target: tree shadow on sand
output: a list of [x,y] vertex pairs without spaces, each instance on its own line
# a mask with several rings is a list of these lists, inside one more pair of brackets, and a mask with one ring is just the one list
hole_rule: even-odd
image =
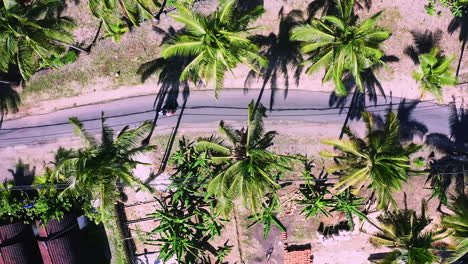
[[[152,129],[147,137],[143,142],[143,144],[148,144],[158,120],[159,113],[165,105],[168,109],[177,109],[179,105],[177,101],[181,87],[188,89],[188,81],[180,81],[180,76],[186,66],[189,62],[190,58],[179,56],[174,56],[167,59],[163,58],[159,58],[141,65],[137,72],[142,76],[141,79],[144,83],[148,78],[156,73],[158,81],[156,85],[160,85],[160,89],[156,96],[153,106],[155,110],[155,115]],[[163,42],[167,41],[172,36],[177,33],[171,26],[167,32],[159,28],[155,28],[155,31],[164,35]]]
[[425,32],[421,32],[413,31],[411,33],[413,37],[414,45],[408,46],[404,49],[404,54],[408,56],[413,60],[414,64],[419,65],[419,56],[423,54],[429,53],[433,47],[437,47],[442,37],[442,30],[437,30],[434,32],[427,30]]
[[461,67],[461,63],[464,55],[464,52],[468,38],[468,7],[467,7],[462,10],[462,15],[459,17],[454,17],[451,21],[447,29],[448,31],[451,35],[457,31],[458,29],[459,31],[459,41],[461,42],[461,46],[458,64],[457,65],[456,76],[458,76]]
[[13,177],[16,186],[30,185],[33,183],[35,175],[36,175],[36,168],[34,167],[31,169],[29,164],[25,164],[20,158],[17,164],[16,164],[14,169],[10,169],[8,170],[11,174]]
[[18,108],[21,103],[20,95],[8,84],[4,83],[0,83],[0,129],[1,129],[4,118],[9,112],[13,112],[14,113],[18,111]]
[[[254,71],[250,71],[243,86],[248,87],[253,80],[261,77],[263,80],[262,87],[256,105],[258,105],[262,97],[267,84],[270,83],[271,94],[270,99],[270,111],[273,108],[278,87],[278,78],[282,77],[284,80],[283,84],[285,88],[283,97],[287,97],[290,81],[290,75],[288,69],[291,68],[294,72],[293,78],[298,86],[303,67],[301,63],[303,59],[301,54],[299,42],[291,42],[289,39],[289,31],[295,26],[303,22],[302,19],[303,15],[301,11],[293,10],[284,16],[284,11],[282,7],[278,14],[280,21],[278,34],[271,33],[267,36],[258,35],[253,38],[253,42],[258,43],[262,50],[261,55],[266,57],[269,61],[268,68],[262,70],[260,75]],[[244,92],[247,92],[246,88],[244,88]]]
[[[449,119],[450,131],[450,137],[447,135],[439,133],[432,133],[427,135],[425,143],[428,145],[433,146],[444,155],[441,158],[432,160],[430,164],[430,173],[426,181],[430,183],[433,190],[439,193],[439,198],[445,196],[454,178],[455,178],[455,190],[459,193],[464,193],[465,189],[465,172],[468,168],[468,114],[463,107],[463,102],[461,107],[457,109],[455,101],[449,104],[451,111]],[[440,204],[438,209],[440,210]]]
[[[329,106],[339,108],[340,115],[346,108],[347,114],[343,126],[340,133],[340,138],[342,138],[344,129],[350,120],[359,120],[361,117],[361,112],[365,110],[366,106],[366,95],[367,93],[368,100],[375,105],[377,104],[377,97],[379,93],[386,101],[386,95],[380,82],[377,78],[375,74],[377,67],[369,68],[360,73],[363,83],[364,91],[357,90],[355,81],[352,75],[348,73],[343,79],[348,94],[344,96],[338,96],[333,91],[329,98]],[[395,62],[399,61],[398,57],[394,56],[385,56],[381,59],[385,62]],[[349,99],[350,101],[349,106],[348,105]],[[348,98],[351,96],[351,99]]]

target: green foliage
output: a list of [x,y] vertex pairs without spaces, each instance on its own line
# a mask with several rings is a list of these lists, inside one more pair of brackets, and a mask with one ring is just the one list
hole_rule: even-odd
[[56,9],[64,6],[64,2],[60,0],[40,0],[29,2],[23,1],[19,2],[13,1],[4,1],[0,2],[0,44],[0,71],[8,72],[10,64],[15,65],[18,69],[23,79],[28,80],[31,75],[37,70],[40,62],[51,67],[56,67],[50,57],[51,55],[64,53],[65,49],[61,42],[68,44],[73,44],[73,36],[69,30],[75,26],[70,18],[66,17],[52,15]]
[[70,192],[78,194],[87,200],[94,200],[99,201],[98,212],[97,216],[93,214],[88,216],[98,222],[102,222],[105,224],[112,215],[109,208],[112,208],[118,198],[117,183],[121,183],[130,186],[137,186],[142,187],[146,190],[152,189],[139,179],[133,175],[133,171],[140,162],[133,159],[136,155],[145,153],[154,149],[154,146],[140,146],[141,142],[149,131],[151,126],[150,122],[146,122],[136,129],[129,130],[129,126],[124,127],[120,133],[114,139],[113,130],[105,124],[105,118],[102,116],[101,123],[102,128],[100,140],[89,133],[84,127],[83,123],[76,118],[70,118],[69,121],[75,128],[75,132],[84,139],[86,147],[71,153],[65,153],[63,159],[57,166],[54,174],[55,178],[59,179],[64,176],[70,184],[60,196],[62,197]]
[[290,39],[294,41],[303,41],[302,52],[311,56],[304,63],[309,65],[306,72],[310,74],[321,68],[325,68],[325,74],[322,80],[324,82],[333,80],[335,87],[335,92],[339,95],[346,95],[347,91],[343,81],[343,77],[345,73],[350,72],[354,78],[357,87],[360,91],[364,91],[364,86],[361,74],[364,70],[384,64],[381,58],[385,55],[381,48],[382,43],[390,36],[390,32],[378,28],[376,24],[380,17],[382,12],[380,12],[358,23],[357,18],[353,11],[354,0],[346,0],[342,1],[335,1],[338,13],[337,16],[326,15],[320,20],[314,19],[308,24],[298,26],[292,29]]
[[422,94],[421,96],[422,98],[427,91],[429,93],[441,101],[442,99],[442,86],[454,86],[458,84],[457,78],[454,74],[450,67],[456,56],[446,57],[442,56],[437,48],[433,48],[430,53],[418,56],[421,63],[419,70],[413,72],[412,77],[420,83],[420,87]]
[[[79,214],[85,212],[89,215],[91,211],[90,201],[85,199],[85,196],[77,195],[73,193],[68,193],[62,194],[63,190],[57,189],[44,189],[38,191],[38,196],[34,201],[34,205],[30,210],[32,215],[34,215],[34,219],[40,220],[42,224],[46,225],[48,221],[53,219],[58,220],[62,219],[67,213],[75,213]],[[34,185],[46,185],[67,184],[67,180],[63,175],[59,175],[59,177],[54,177],[52,169],[47,168],[44,174],[40,176],[36,176],[34,180]]]
[[425,230],[431,221],[426,214],[426,204],[423,200],[420,215],[417,215],[415,211],[406,209],[393,212],[387,212],[377,218],[381,225],[381,232],[371,235],[370,242],[374,244],[385,246],[396,249],[388,254],[380,264],[400,263],[415,264],[430,264],[438,262],[438,258],[434,253],[436,248],[434,243],[446,237],[444,229],[436,230]]
[[305,162],[305,169],[303,175],[306,180],[304,184],[300,186],[300,192],[305,198],[296,202],[305,206],[301,213],[305,215],[306,218],[322,214],[325,216],[331,216],[331,213],[336,211],[343,212],[348,220],[348,224],[351,230],[354,230],[353,214],[364,220],[369,221],[366,215],[358,209],[365,204],[361,202],[365,199],[356,197],[348,190],[337,194],[332,193],[328,189],[329,183],[326,183],[326,179],[314,177],[311,173],[311,164],[306,161]]
[[259,47],[253,43],[248,37],[252,36],[249,32],[257,28],[248,26],[265,12],[261,6],[260,6],[244,14],[240,14],[234,9],[235,0],[220,0],[217,10],[213,13],[207,16],[197,13],[183,5],[177,5],[177,14],[170,14],[173,19],[184,24],[186,30],[182,33],[177,34],[169,40],[168,44],[163,45],[161,55],[166,59],[173,56],[181,56],[191,58],[191,62],[186,66],[180,77],[180,80],[191,80],[196,83],[203,80],[210,84],[215,90],[215,97],[223,86],[224,75],[226,71],[232,71],[239,63],[244,63],[254,71],[259,72],[260,67],[267,67],[267,63],[266,59],[259,55]]
[[192,7],[195,1],[196,0],[167,0],[167,6],[171,6],[175,7],[179,5],[187,6],[188,7]]
[[214,210],[215,201],[211,198],[205,198],[206,188],[205,182],[212,172],[205,154],[194,151],[194,144],[183,138],[179,143],[179,150],[171,158],[177,171],[170,177],[171,185],[167,188],[171,192],[162,199],[156,199],[159,204],[159,208],[149,216],[153,217],[159,222],[159,226],[150,232],[144,240],[147,244],[160,246],[159,259],[166,261],[175,256],[179,263],[197,263],[197,261],[206,262],[208,258],[207,250],[221,261],[229,252],[231,247],[226,244],[215,249],[208,241],[221,234],[223,219],[219,219],[219,215]]
[[[57,68],[59,68],[67,64],[69,64],[73,63],[77,60],[78,56],[78,52],[74,50],[69,50],[69,51],[62,55],[58,54],[54,54],[49,57],[48,61],[52,63],[52,67]],[[47,63],[41,62],[39,68],[44,68],[50,65]]]
[[413,163],[415,167],[420,168],[424,168],[426,167],[426,163],[423,157],[419,157],[414,159],[413,158]]
[[339,171],[342,176],[339,183],[335,185],[334,189],[340,193],[349,188],[353,187],[352,193],[357,194],[360,189],[367,183],[374,189],[379,201],[378,207],[382,209],[386,209],[390,203],[396,208],[396,203],[392,196],[392,192],[401,190],[402,186],[407,180],[407,174],[410,169],[410,155],[417,151],[422,147],[413,143],[403,146],[399,140],[399,122],[394,112],[390,110],[387,115],[385,127],[382,129],[377,128],[372,114],[368,112],[362,112],[363,119],[366,124],[367,130],[365,139],[361,139],[352,133],[348,126],[344,131],[350,140],[335,140],[333,139],[321,141],[325,144],[335,147],[341,151],[341,154],[337,154],[325,152],[321,152],[321,155],[327,157],[333,157],[336,162],[336,167],[327,169],[331,172]]
[[280,208],[280,203],[276,196],[274,198],[269,200],[263,207],[263,211],[256,215],[252,215],[247,218],[250,220],[254,220],[254,222],[247,227],[249,228],[262,222],[264,226],[263,239],[266,240],[271,229],[273,223],[281,232],[286,232],[286,229],[279,219],[275,216],[275,212]]
[[273,144],[273,140],[277,133],[274,131],[264,132],[263,119],[266,115],[264,106],[260,105],[255,113],[253,100],[248,107],[248,122],[247,129],[235,129],[221,121],[219,127],[220,132],[223,133],[231,144],[226,146],[221,139],[213,137],[206,139],[199,139],[194,150],[201,152],[207,152],[207,156],[214,166],[220,166],[215,177],[210,180],[207,190],[209,195],[213,195],[218,202],[217,208],[225,217],[229,214],[232,208],[234,200],[241,198],[244,207],[256,214],[262,211],[264,202],[267,196],[270,194],[272,199],[276,199],[276,190],[280,187],[275,181],[278,175],[292,169],[291,162],[296,158],[292,156],[280,155],[268,151],[267,148]]
[[159,1],[155,0],[89,0],[88,3],[92,14],[101,21],[105,30],[105,35],[112,38],[117,42],[122,36],[122,35],[129,31],[129,25],[127,21],[134,26],[138,26],[145,20],[154,18],[152,13],[160,6]]
[[450,230],[455,243],[456,243],[455,254],[450,258],[449,262],[454,262],[460,259],[468,253],[468,197],[464,194],[459,194],[459,196],[453,199],[451,203],[447,206],[453,213],[449,215],[444,215],[442,218],[442,225]]
[[463,15],[464,9],[468,8],[468,1],[466,0],[428,0],[428,2],[426,6],[425,7],[426,11],[429,15],[433,15],[436,11],[439,16],[440,12],[442,12],[437,10],[437,6],[439,5],[442,7],[448,7],[450,10],[453,16],[457,17],[461,17]]
[[32,220],[31,216],[28,210],[32,203],[32,201],[25,192],[22,191],[12,190],[9,189],[14,186],[10,181],[5,183],[0,183],[0,224],[7,224],[17,222],[17,221],[28,222]]
[[17,91],[16,91],[9,85],[0,83],[0,128],[1,128],[4,117],[6,115],[10,112],[15,113],[18,111],[18,108],[21,103],[21,99],[20,96]]

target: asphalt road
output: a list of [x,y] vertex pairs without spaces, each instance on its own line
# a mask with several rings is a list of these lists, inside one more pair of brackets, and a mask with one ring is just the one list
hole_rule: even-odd
[[[84,122],[86,127],[97,132],[100,128],[100,120],[102,110],[108,118],[107,123],[117,130],[126,125],[136,126],[145,120],[152,120],[154,116],[153,105],[155,96],[151,95],[118,100],[106,103],[77,107],[42,115],[32,116],[6,121],[0,131],[0,147],[20,145],[37,144],[53,141],[60,137],[73,135],[72,126],[67,123],[68,118],[74,116],[86,121]],[[220,94],[220,98],[216,100],[213,95],[213,91],[194,91],[190,95],[181,125],[192,123],[203,123],[224,120],[247,120],[246,110],[248,103],[257,98],[259,90],[250,91],[246,94],[240,89],[227,89]],[[339,109],[329,107],[329,93],[294,90],[290,90],[286,98],[281,90],[275,97],[274,109],[268,113],[268,120],[277,120],[298,121],[318,123],[343,123],[346,116],[346,108],[341,114]],[[414,111],[412,117],[427,126],[430,132],[449,133],[448,125],[449,109],[446,105],[439,105],[432,102],[420,102]],[[378,96],[377,107],[368,101],[366,110],[384,114],[390,101]],[[158,118],[158,128],[175,126],[180,109],[175,116]],[[270,92],[266,91],[262,102],[268,106],[270,99]],[[396,104],[400,103],[400,98],[393,98],[392,103]],[[179,96],[178,103],[182,106],[182,96]]]

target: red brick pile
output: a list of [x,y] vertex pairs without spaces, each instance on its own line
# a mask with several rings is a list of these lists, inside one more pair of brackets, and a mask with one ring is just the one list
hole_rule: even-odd
[[311,252],[311,246],[310,244],[306,245],[300,245],[298,246],[294,245],[292,246],[288,245],[287,240],[287,233],[282,231],[281,235],[281,239],[283,243],[284,260],[284,264],[312,264],[313,262],[313,258]]

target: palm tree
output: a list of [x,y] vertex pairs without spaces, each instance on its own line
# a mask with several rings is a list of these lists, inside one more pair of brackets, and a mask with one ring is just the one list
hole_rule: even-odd
[[390,32],[377,28],[376,23],[382,13],[382,11],[359,23],[357,21],[357,17],[353,11],[354,0],[345,0],[341,1],[336,1],[337,16],[327,15],[320,20],[316,19],[312,19],[311,23],[295,27],[291,32],[291,40],[303,42],[302,52],[312,56],[304,62],[309,64],[306,73],[310,74],[321,68],[325,68],[325,74],[323,78],[323,82],[333,80],[335,87],[335,92],[339,95],[346,95],[347,91],[343,81],[343,77],[346,72],[350,72],[355,80],[356,86],[360,91],[364,91],[364,86],[361,74],[364,70],[375,66],[385,64],[382,60],[384,53],[381,48],[381,44],[390,36]]
[[182,5],[177,6],[178,13],[171,15],[173,19],[184,24],[187,32],[176,35],[170,39],[168,44],[163,45],[162,50],[162,57],[167,58],[179,55],[193,58],[190,63],[186,66],[180,77],[180,80],[191,80],[195,82],[203,80],[211,84],[215,91],[215,97],[223,86],[224,75],[226,71],[232,71],[240,63],[244,63],[253,70],[260,73],[260,67],[267,67],[268,64],[265,58],[259,55],[259,47],[253,43],[249,38],[249,33],[258,27],[250,27],[249,24],[257,19],[264,13],[264,9],[260,6],[250,11],[243,14],[238,14],[234,8],[235,0],[220,0],[218,8],[215,12],[209,15],[202,15],[195,12]]
[[6,84],[0,83],[0,129],[1,129],[4,118],[9,112],[13,112],[14,113],[18,111],[18,108],[21,103],[21,99],[19,95],[10,85]]
[[73,35],[69,31],[74,25],[71,19],[67,17],[49,15],[49,13],[64,5],[64,2],[60,0],[41,0],[37,1],[1,1],[0,6],[0,71],[8,72],[10,64],[16,65],[23,79],[28,80],[31,75],[35,72],[38,66],[38,60],[48,65],[55,68],[54,62],[49,58],[54,54],[59,54],[65,51],[65,46],[70,46],[73,42]]
[[120,226],[117,201],[119,196],[117,189],[121,183],[130,186],[138,186],[150,191],[150,187],[134,176],[132,172],[136,165],[141,163],[132,158],[137,155],[153,150],[155,146],[140,146],[141,141],[150,129],[152,123],[146,122],[139,127],[130,131],[129,126],[124,127],[114,139],[113,130],[105,124],[105,119],[103,115],[101,121],[102,127],[100,140],[92,135],[85,129],[83,123],[78,119],[73,117],[68,120],[75,128],[76,134],[84,139],[86,147],[72,153],[58,164],[55,170],[55,175],[58,179],[62,175],[66,177],[70,185],[62,192],[62,196],[71,192],[79,194],[86,200],[93,200],[99,203],[97,213],[87,215],[97,222],[102,222],[109,234],[113,233],[111,243],[117,252],[116,257],[117,263],[130,263],[124,245],[123,234]]
[[457,244],[455,251],[456,253],[451,257],[449,261],[453,262],[460,259],[468,254],[468,196],[461,194],[451,202],[447,207],[454,213],[451,215],[444,215],[442,218],[442,224],[452,232],[452,236]]
[[350,131],[349,127],[345,127],[345,133],[350,140],[322,140],[324,144],[330,145],[339,149],[342,153],[338,154],[322,151],[320,154],[325,157],[329,157],[334,158],[337,166],[333,168],[329,168],[329,171],[339,171],[342,176],[339,182],[335,185],[334,189],[340,193],[349,188],[353,187],[352,193],[357,194],[360,189],[366,184],[370,185],[376,193],[379,201],[378,207],[382,209],[386,209],[390,203],[396,208],[396,203],[392,196],[393,191],[400,191],[403,183],[407,181],[407,174],[410,169],[410,155],[418,151],[422,146],[411,143],[405,146],[400,143],[399,126],[399,122],[394,112],[390,110],[386,117],[386,123],[384,128],[380,129],[376,126],[373,115],[368,112],[363,112],[362,116],[367,128],[366,139],[359,138]]
[[265,116],[265,108],[261,103],[254,113],[254,102],[252,101],[248,107],[248,124],[246,129],[235,130],[221,121],[219,125],[219,129],[227,138],[231,145],[224,144],[222,140],[214,137],[199,140],[195,148],[199,152],[207,151],[209,158],[213,163],[224,166],[220,171],[209,183],[207,191],[210,195],[214,195],[218,202],[218,210],[227,217],[232,208],[233,202],[238,198],[242,198],[243,205],[255,214],[259,213],[262,209],[263,203],[268,194],[272,194],[271,199],[277,198],[275,191],[280,187],[275,181],[274,173],[280,173],[291,169],[292,156],[288,156],[276,154],[267,150],[273,144],[272,142],[277,133],[274,131],[264,132],[263,119]]
[[434,253],[436,249],[436,242],[446,237],[445,230],[425,230],[431,221],[426,214],[427,207],[424,200],[421,206],[421,214],[417,215],[415,211],[406,209],[393,212],[388,212],[378,217],[381,229],[379,233],[373,234],[369,241],[374,244],[386,246],[395,249],[385,257],[381,264],[394,263],[421,264],[431,264],[437,262],[438,258]]
[[441,56],[438,48],[432,48],[430,53],[421,55],[419,57],[419,61],[421,62],[420,69],[413,72],[412,76],[416,81],[420,82],[421,97],[423,97],[427,91],[429,93],[438,99],[442,101],[442,86],[454,86],[458,84],[457,78],[454,74],[450,67],[450,66],[455,58],[454,56],[448,57]]
[[[100,20],[106,32],[106,36],[114,38],[117,42],[125,32],[126,33],[129,29],[127,22],[134,26],[139,26],[142,21],[147,19],[151,19],[154,17],[152,13],[160,5],[158,0],[90,0],[88,3],[91,11],[94,16]],[[122,19],[123,16],[126,20]]]

